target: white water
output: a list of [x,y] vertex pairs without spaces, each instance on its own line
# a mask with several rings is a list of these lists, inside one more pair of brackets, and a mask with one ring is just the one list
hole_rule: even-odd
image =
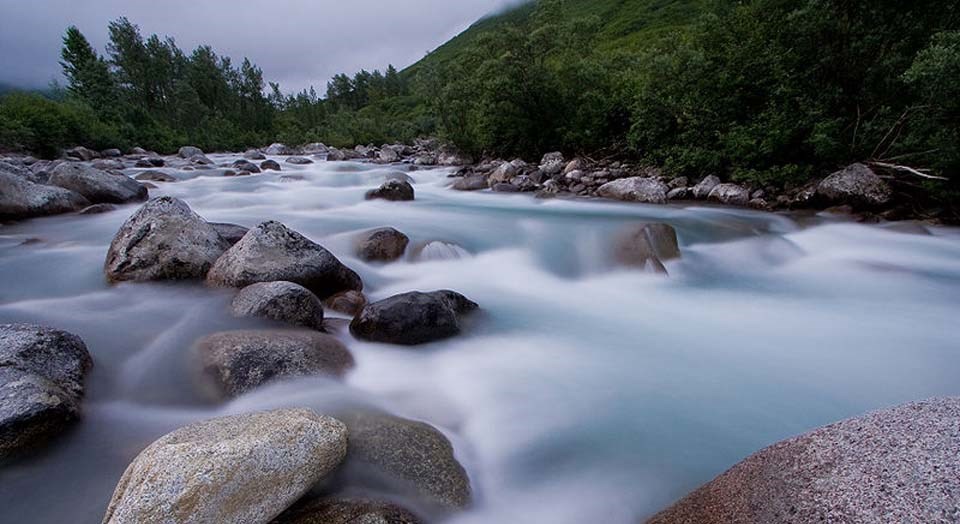
[[[927,236],[812,217],[802,224],[784,216],[737,210],[634,205],[456,192],[445,189],[447,169],[413,172],[418,198],[413,203],[365,202],[362,195],[397,169],[352,163],[283,166],[285,174],[304,175],[304,181],[281,182],[277,173],[241,178],[197,177],[150,191],[182,198],[208,220],[252,226],[269,218],[281,221],[326,246],[362,275],[371,300],[410,290],[454,289],[483,307],[459,338],[415,349],[361,343],[342,333],[358,364],[343,384],[315,378],[272,386],[218,407],[203,403],[188,350],[196,337],[256,322],[229,318],[224,309],[231,294],[194,285],[105,285],[100,268],[110,239],[136,205],[103,215],[52,217],[0,228],[0,322],[25,320],[79,333],[94,356],[82,424],[39,456],[0,469],[0,522],[99,522],[122,469],[153,439],[183,424],[217,415],[284,406],[311,406],[322,412],[344,402],[366,402],[436,425],[451,438],[472,479],[477,504],[454,522],[628,523],[653,513],[756,450],[788,436],[871,409],[932,396],[960,394],[960,338],[953,329],[960,315],[960,232],[938,227]],[[664,221],[678,228],[684,260],[667,264],[671,278],[613,269],[608,259],[609,242],[620,227],[636,221]],[[462,246],[458,250],[434,244],[423,251],[429,261],[371,265],[352,258],[352,236],[361,230],[390,225],[410,235],[412,246],[438,240]]]

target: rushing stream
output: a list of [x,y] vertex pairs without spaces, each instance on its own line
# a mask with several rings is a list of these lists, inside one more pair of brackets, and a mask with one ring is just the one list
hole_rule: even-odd
[[[960,232],[954,229],[865,226],[823,217],[796,218],[744,210],[639,205],[458,192],[447,189],[449,169],[411,171],[417,192],[416,202],[364,201],[364,194],[399,168],[368,164],[320,162],[306,166],[283,165],[284,173],[227,178],[169,170],[182,180],[150,192],[179,197],[208,220],[250,226],[274,218],[325,246],[361,275],[371,301],[409,290],[454,289],[482,305],[461,337],[413,349],[359,342],[342,333],[358,364],[342,383],[308,378],[271,386],[222,405],[211,405],[200,392],[190,344],[206,333],[258,325],[258,321],[232,319],[225,309],[232,293],[191,285],[126,284],[109,288],[101,270],[109,241],[137,205],[100,215],[51,217],[0,227],[0,322],[28,321],[74,332],[84,339],[96,363],[87,383],[84,419],[72,432],[35,456],[0,470],[0,521],[14,523],[99,523],[120,474],[143,447],[173,428],[218,415],[287,406],[308,406],[323,412],[345,402],[364,402],[433,424],[448,434],[471,478],[476,500],[473,509],[454,518],[457,523],[629,523],[660,509],[753,452],[787,436],[872,409],[933,396],[960,394],[960,337],[951,329],[960,319]],[[610,260],[610,239],[626,224],[644,221],[667,222],[678,230],[684,259],[668,263],[670,278],[614,268]],[[462,251],[431,244],[430,261],[366,264],[352,255],[353,237],[362,230],[390,225],[409,235],[412,246],[435,240],[456,243]],[[281,180],[281,175],[301,175],[303,180]],[[210,155],[218,163],[235,157]]]

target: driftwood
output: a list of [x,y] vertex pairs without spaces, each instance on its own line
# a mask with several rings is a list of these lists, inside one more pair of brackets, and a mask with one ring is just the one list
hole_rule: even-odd
[[933,175],[925,173],[920,170],[907,166],[883,162],[876,161],[872,162],[869,162],[869,165],[900,172],[906,173],[926,179],[935,180],[941,180],[945,181],[950,179],[945,177]]

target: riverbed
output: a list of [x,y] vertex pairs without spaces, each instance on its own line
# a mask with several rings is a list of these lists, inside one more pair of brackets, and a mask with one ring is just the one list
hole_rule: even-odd
[[[629,523],[656,512],[750,454],[785,437],[876,408],[934,396],[960,395],[960,337],[951,329],[960,317],[960,230],[914,225],[864,225],[829,216],[794,216],[728,208],[642,205],[449,190],[451,168],[418,169],[351,162],[325,162],[298,166],[283,164],[283,172],[241,177],[204,176],[204,171],[166,171],[182,180],[151,190],[151,195],[180,197],[208,221],[252,225],[276,219],[326,247],[361,275],[370,301],[413,290],[453,289],[481,305],[460,337],[415,348],[366,343],[341,332],[357,363],[342,382],[315,377],[273,385],[220,405],[204,397],[190,345],[201,336],[226,329],[263,326],[258,320],[232,318],[226,309],[233,293],[196,284],[105,284],[102,267],[109,242],[136,205],[93,216],[65,215],[0,226],[0,322],[35,322],[79,334],[96,363],[87,383],[83,422],[37,455],[0,469],[0,521],[24,523],[99,523],[120,474],[141,449],[169,430],[213,416],[300,405],[327,412],[344,403],[365,403],[432,424],[448,435],[471,479],[476,501],[470,510],[451,519],[455,523]],[[619,268],[612,261],[610,244],[622,227],[641,222],[665,222],[677,228],[683,258],[666,264],[670,277]],[[443,241],[460,249],[431,249],[430,261],[406,259],[386,265],[361,262],[352,252],[356,234],[386,225],[406,233],[414,246]],[[414,179],[415,202],[365,201],[364,193],[400,171]],[[237,156],[208,155],[219,164]]]

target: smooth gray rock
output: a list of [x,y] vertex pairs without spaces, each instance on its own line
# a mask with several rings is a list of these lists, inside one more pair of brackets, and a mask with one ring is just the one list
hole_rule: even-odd
[[236,224],[226,223],[208,223],[229,243],[230,247],[240,241],[250,229]]
[[857,163],[849,166],[830,175],[819,184],[816,189],[816,196],[830,205],[848,204],[857,208],[876,208],[889,203],[893,195],[891,187],[872,170],[867,165]]
[[367,302],[366,298],[361,292],[352,290],[341,292],[327,298],[323,303],[326,308],[348,315],[352,318],[360,313]]
[[115,158],[120,157],[123,155],[120,149],[114,148],[109,148],[111,149],[106,149],[101,152],[101,156],[109,158]]
[[267,155],[276,156],[280,156],[293,155],[298,153],[294,149],[289,147],[284,144],[280,143],[274,143],[269,146],[264,151]]
[[170,197],[160,197],[146,203],[124,223],[114,238],[107,253],[104,269],[108,282],[203,279],[208,271],[229,246],[228,242],[208,223],[195,213],[183,201]]
[[438,156],[438,165],[443,166],[462,166],[472,164],[473,160],[470,156],[456,152],[450,151],[441,151]]
[[0,459],[24,452],[63,432],[80,418],[85,376],[92,367],[92,360],[83,341],[75,335],[64,331],[29,324],[2,324],[0,328]]
[[514,177],[518,175],[519,171],[513,163],[505,162],[495,168],[487,179],[488,187],[493,187],[498,184],[509,184]]
[[449,290],[442,290],[428,293],[412,292],[394,296],[381,301],[366,305],[351,323],[350,330],[356,337],[370,341],[404,345],[418,345],[455,336],[460,333],[460,316],[477,309],[478,305],[460,294]]
[[260,167],[262,171],[272,170],[275,171],[281,171],[281,167],[279,163],[274,160],[267,159],[260,163]]
[[307,409],[286,409],[213,419],[178,429],[158,439],[137,456],[120,479],[103,520],[104,524],[268,523],[303,496],[310,488],[340,465],[347,450],[347,432],[343,423]]
[[366,192],[366,200],[381,199],[392,201],[411,201],[415,199],[415,194],[413,186],[405,180],[392,179],[386,181],[377,189]]
[[199,148],[192,146],[183,146],[178,151],[178,157],[185,159],[190,159],[197,156],[204,156],[204,152]]
[[314,164],[313,160],[304,157],[296,156],[292,156],[288,158],[287,157],[286,162],[295,165],[303,165]]
[[176,177],[163,172],[151,170],[136,174],[134,178],[139,181],[148,181],[170,183],[179,181]]
[[694,198],[702,200],[707,199],[715,187],[721,183],[720,179],[714,175],[709,175],[699,182],[693,189],[693,194]]
[[344,345],[332,336],[314,331],[296,330],[258,330],[254,331],[233,331],[217,333],[200,339],[195,346],[201,361],[204,376],[209,380],[212,396],[219,398],[233,398],[275,381],[306,376],[323,376],[340,377],[354,365],[353,357]]
[[667,274],[662,262],[680,258],[681,254],[675,229],[667,224],[657,223],[629,226],[617,236],[614,248],[614,257],[619,264],[651,270],[655,272]]
[[409,242],[409,238],[401,232],[393,228],[379,228],[364,234],[360,238],[357,245],[357,255],[362,259],[366,261],[392,261],[402,257]]
[[231,304],[231,313],[237,317],[253,317],[264,318],[312,329],[323,330],[324,309],[319,298],[303,286],[290,282],[278,281],[280,282],[266,282],[253,284],[244,288],[236,295]]
[[252,174],[256,174],[261,172],[261,168],[254,163],[247,159],[238,159],[230,165],[235,169],[241,171],[246,171]]
[[313,155],[318,154],[322,155],[326,154],[329,150],[328,146],[322,143],[316,142],[318,143],[309,143],[302,146],[301,150],[303,154],[309,154]]
[[464,191],[474,191],[488,189],[488,184],[487,177],[483,175],[469,175],[458,179],[451,187],[455,190]]
[[208,283],[222,287],[244,287],[259,282],[288,281],[302,285],[322,299],[344,290],[362,290],[362,282],[356,273],[342,264],[336,257],[327,250],[280,223],[269,221],[251,229],[245,236],[218,259],[207,276]]
[[64,150],[64,157],[83,161],[90,161],[100,157],[99,153],[83,146],[78,146],[70,149]]
[[246,151],[243,155],[245,159],[250,160],[256,160],[258,161],[266,159],[266,156],[258,150],[252,149]]
[[633,177],[611,181],[597,188],[597,195],[606,198],[632,202],[659,204],[666,204],[669,187],[658,178],[650,177]]
[[667,199],[672,201],[673,200],[682,200],[688,198],[691,192],[688,188],[684,187],[679,187],[670,190],[667,194]]
[[810,524],[835,523],[951,523],[960,521],[960,398],[944,398],[907,404],[836,423],[778,443],[753,455],[648,521],[649,524]]
[[36,184],[18,175],[0,171],[0,219],[20,219],[60,214],[79,210],[91,204],[88,200],[78,193],[62,188]]
[[383,163],[392,163],[400,161],[400,154],[394,147],[390,146],[386,146],[381,149],[378,154],[378,160]]
[[413,513],[408,510],[390,502],[361,498],[338,498],[306,499],[302,500],[275,519],[272,524],[423,524],[422,520]]
[[708,197],[709,200],[725,205],[746,207],[751,199],[750,195],[750,191],[736,184],[730,183],[722,183],[715,186],[711,191]]
[[92,203],[108,203],[121,204],[131,202],[148,200],[148,192],[146,187],[134,180],[122,174],[113,174],[102,171],[87,165],[76,163],[62,163],[54,169],[48,181],[48,185],[60,187],[80,194]]

